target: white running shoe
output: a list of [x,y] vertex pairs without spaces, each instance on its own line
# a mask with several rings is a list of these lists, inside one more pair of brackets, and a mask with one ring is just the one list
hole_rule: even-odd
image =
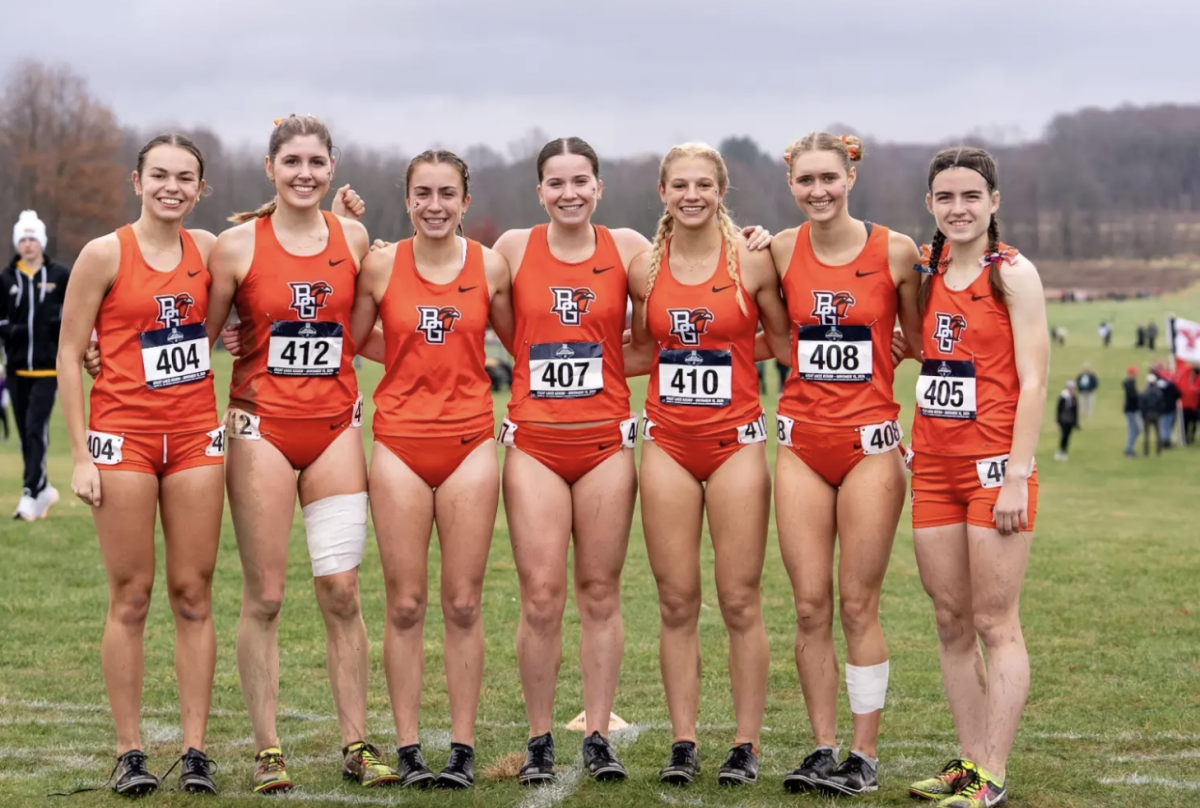
[[13,515],[13,519],[20,519],[31,522],[37,520],[39,512],[36,500],[32,497],[23,495],[19,501],[17,508]]
[[56,489],[49,485],[36,497],[35,501],[37,517],[44,519],[48,515],[48,511],[50,507],[58,502],[60,498]]

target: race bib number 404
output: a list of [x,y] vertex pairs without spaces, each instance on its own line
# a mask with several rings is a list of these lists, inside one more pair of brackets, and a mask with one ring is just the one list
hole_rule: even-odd
[[728,350],[684,350],[662,350],[659,355],[658,376],[659,399],[662,404],[695,406],[724,407],[732,402],[732,355]]
[[845,326],[808,325],[801,327],[797,335],[797,368],[800,378],[805,381],[855,383],[869,382],[872,378],[873,358],[871,330],[869,326]]
[[921,414],[928,417],[962,420],[975,420],[977,409],[975,365],[970,361],[944,360],[924,360],[916,388],[917,405]]
[[532,398],[549,399],[569,399],[595,396],[603,390],[603,349],[599,343],[587,342],[572,342],[568,343],[532,344],[529,351],[530,393]]
[[186,325],[144,332],[139,335],[144,374],[147,387],[153,390],[199,381],[208,377],[210,369],[210,349],[206,329],[203,324],[195,323]]
[[267,371],[270,375],[287,376],[335,376],[339,375],[343,345],[343,327],[340,323],[317,322],[274,321],[271,325],[268,353]]

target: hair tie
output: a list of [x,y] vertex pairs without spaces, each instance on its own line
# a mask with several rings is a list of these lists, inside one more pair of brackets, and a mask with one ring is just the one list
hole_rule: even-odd
[[790,151],[785,151],[783,158],[785,164],[790,166],[792,161],[792,157]]

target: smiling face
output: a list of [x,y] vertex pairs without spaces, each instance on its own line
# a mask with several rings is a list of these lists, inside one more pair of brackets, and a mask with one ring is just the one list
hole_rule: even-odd
[[283,142],[273,159],[269,156],[265,160],[265,166],[268,176],[274,184],[281,203],[291,207],[304,209],[318,206],[329,188],[333,177],[334,161],[324,140],[317,134],[303,134],[294,136]]
[[982,175],[973,169],[957,166],[940,171],[934,177],[926,200],[927,208],[934,217],[938,228],[949,242],[963,244],[970,243],[986,235],[992,217],[999,208],[1000,192],[989,189],[988,184]]
[[845,213],[848,194],[854,183],[856,175],[855,167],[846,168],[845,159],[838,152],[822,149],[815,149],[797,153],[792,160],[789,175],[790,188],[798,206],[811,222],[828,222]]
[[664,165],[659,187],[660,197],[678,227],[697,229],[707,226],[717,214],[719,206],[724,196],[726,183],[719,165],[707,157],[699,156],[681,156],[671,160]]
[[470,204],[470,195],[465,193],[464,179],[457,166],[449,162],[420,162],[414,166],[408,181],[406,202],[415,232],[426,238],[435,239],[444,239],[454,234]]
[[202,168],[196,156],[185,148],[169,144],[160,144],[145,153],[140,171],[135,171],[132,175],[135,191],[142,199],[143,213],[168,221],[180,221],[191,211],[206,185],[201,178]]
[[584,224],[590,219],[602,194],[603,184],[596,176],[591,162],[586,156],[578,154],[559,154],[546,160],[541,167],[542,177],[537,188],[540,203],[544,206],[554,222],[564,226],[576,226]]

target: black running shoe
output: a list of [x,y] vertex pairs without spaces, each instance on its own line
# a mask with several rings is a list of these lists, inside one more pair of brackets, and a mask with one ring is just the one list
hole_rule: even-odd
[[396,770],[400,778],[399,782],[400,786],[424,789],[429,787],[433,784],[434,776],[423,757],[419,743],[397,748],[398,762]]
[[214,767],[212,763],[203,752],[194,748],[189,748],[181,758],[182,768],[178,784],[179,789],[187,792],[198,793],[216,794],[217,790],[211,774]]
[[474,782],[474,751],[471,746],[452,742],[449,759],[446,765],[436,778],[434,784],[437,788],[452,789],[461,789],[470,788]]
[[700,775],[700,762],[695,742],[683,741],[672,744],[670,763],[659,772],[660,781],[668,784],[682,786],[689,785]]
[[817,785],[818,789],[827,796],[857,796],[878,790],[877,773],[877,766],[862,756],[852,752],[847,758],[822,780]]
[[719,769],[718,780],[719,785],[730,786],[757,783],[758,775],[758,760],[751,743],[744,743],[739,745],[732,747],[725,761]]
[[801,793],[813,790],[837,767],[837,760],[834,751],[827,747],[822,747],[807,756],[799,767],[785,776],[783,783],[786,790],[791,793]]
[[140,750],[131,750],[118,758],[118,761],[113,773],[116,777],[112,787],[113,791],[121,795],[131,797],[138,797],[146,795],[156,790],[159,785],[159,779],[146,769],[146,755]]
[[616,757],[608,741],[596,731],[584,740],[582,754],[584,767],[597,781],[604,782],[622,781],[626,779],[627,773],[624,767]]
[[552,783],[556,779],[555,768],[555,749],[552,734],[548,733],[528,740],[526,759],[519,772],[518,782],[524,786]]

